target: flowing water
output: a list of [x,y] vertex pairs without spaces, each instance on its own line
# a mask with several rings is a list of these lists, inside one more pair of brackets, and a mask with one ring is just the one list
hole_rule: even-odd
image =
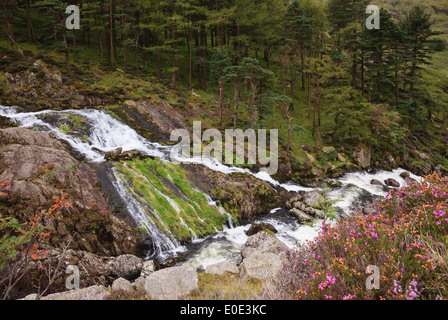
[[[56,111],[50,110],[35,112],[23,112],[13,107],[0,106],[0,114],[18,122],[21,127],[33,128],[54,133],[58,138],[68,142],[74,152],[89,162],[98,165],[105,164],[104,153],[120,147],[125,151],[137,150],[145,154],[159,158],[169,163],[171,147],[148,141],[133,129],[111,116],[106,111],[93,109]],[[247,239],[245,232],[251,225],[236,226],[228,213],[214,203],[210,197],[206,196],[210,206],[217,207],[221,213],[229,216],[229,220],[224,229],[202,239],[195,237],[189,245],[183,245],[169,234],[168,230],[161,231],[154,223],[156,218],[163,225],[153,207],[138,196],[116,170],[110,169],[112,178],[110,182],[126,208],[127,213],[137,225],[143,227],[148,234],[148,258],[156,257],[162,260],[171,257],[184,254],[200,268],[221,261],[240,261],[240,249]],[[383,181],[391,177],[404,186],[406,182],[399,176],[404,170],[400,168],[390,172],[384,171],[373,173],[363,172],[349,173],[340,178],[341,186],[328,194],[330,198],[337,201],[335,205],[344,214],[350,214],[352,208],[367,196],[385,196],[388,191],[380,186],[369,184],[372,179]],[[313,226],[301,225],[284,210],[278,209],[256,220],[271,223],[278,231],[277,236],[288,246],[292,248],[298,243],[313,239],[317,235],[321,223],[317,220]],[[204,159],[198,158],[186,159],[179,156],[175,160],[203,165],[211,169],[228,174],[234,172],[246,172],[275,186],[280,186],[289,191],[313,190],[293,183],[280,184],[265,172],[254,173],[249,170],[225,165],[213,159]],[[73,123],[73,121],[80,123],[81,130],[64,130],[64,123]],[[171,198],[158,191],[176,210],[180,210]],[[411,178],[418,180],[421,178],[411,174]]]

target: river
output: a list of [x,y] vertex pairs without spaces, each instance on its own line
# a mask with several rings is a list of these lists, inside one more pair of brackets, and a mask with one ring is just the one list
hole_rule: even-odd
[[[0,114],[18,122],[20,126],[53,133],[59,139],[65,140],[72,147],[72,151],[89,163],[106,167],[105,153],[120,147],[125,151],[138,150],[143,153],[169,162],[171,147],[148,141],[133,129],[103,110],[92,109],[59,111],[47,110],[36,112],[23,112],[14,107],[0,106]],[[157,212],[152,211],[148,215],[148,209],[141,205],[137,195],[127,188],[125,183],[114,170],[107,169],[111,186],[126,205],[126,211],[136,224],[145,226],[151,243],[152,250],[148,252],[147,259],[156,257],[162,260],[171,257],[181,255],[196,264],[199,269],[221,261],[240,261],[240,249],[247,239],[245,232],[251,225],[237,226],[229,219],[223,229],[205,238],[197,238],[187,245],[183,245],[160,231],[151,219],[157,218]],[[399,174],[406,170],[399,168],[392,171],[382,171],[371,173],[365,171],[346,174],[338,180],[341,186],[329,192],[328,196],[332,199],[342,215],[349,215],[353,206],[358,204],[367,196],[385,196],[388,191],[380,186],[369,184],[372,179],[383,181],[389,178],[395,179],[403,187],[406,183]],[[289,247],[293,249],[296,244],[311,240],[317,235],[321,226],[321,221],[316,220],[313,225],[302,225],[295,219],[288,215],[285,210],[279,208],[260,218],[256,221],[268,222],[278,230],[277,236]],[[264,172],[254,173],[249,170],[225,165],[213,160],[197,158],[187,160],[180,157],[178,160],[201,164],[213,170],[228,174],[234,172],[246,172],[273,185],[283,187],[289,191],[314,190],[291,182],[282,184]],[[85,128],[80,132],[61,129],[61,123],[71,117],[82,119]],[[208,196],[210,206],[217,206]],[[411,178],[421,180],[418,176],[411,174]]]

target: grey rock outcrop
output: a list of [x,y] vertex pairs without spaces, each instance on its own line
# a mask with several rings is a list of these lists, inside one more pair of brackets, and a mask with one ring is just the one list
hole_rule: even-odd
[[226,272],[237,274],[239,273],[239,270],[236,264],[225,261],[224,262],[220,262],[206,267],[205,270],[205,274],[215,274],[220,275]]
[[248,257],[244,259],[240,266],[240,273],[242,277],[248,277],[262,280],[271,278],[276,276],[282,268],[282,262],[279,256],[273,253],[269,252],[255,252]]
[[196,267],[191,263],[186,263],[181,266],[163,269],[152,273],[147,278],[139,278],[137,287],[142,287],[149,298],[156,300],[178,300],[186,297],[199,288],[198,283],[198,277]]
[[259,252],[269,252],[274,254],[279,255],[287,250],[289,248],[285,244],[274,235],[272,235],[265,231],[263,231],[249,237],[246,242],[242,247],[241,252],[243,259],[249,257],[252,253]]

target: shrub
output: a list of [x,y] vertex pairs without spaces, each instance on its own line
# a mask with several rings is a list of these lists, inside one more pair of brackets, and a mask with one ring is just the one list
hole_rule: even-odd
[[[290,274],[296,299],[417,299],[438,299],[447,295],[448,271],[448,255],[446,250],[448,231],[448,177],[441,178],[435,174],[424,179],[421,184],[411,182],[405,188],[398,190],[391,190],[387,197],[376,202],[377,214],[340,219],[335,226],[322,225],[322,231],[314,242],[310,242],[306,250],[312,251],[312,258],[304,260],[299,263],[289,259],[285,266],[285,274]],[[380,288],[371,290],[366,289],[366,268],[370,265],[378,266],[380,273]],[[291,254],[303,256],[304,252]]]

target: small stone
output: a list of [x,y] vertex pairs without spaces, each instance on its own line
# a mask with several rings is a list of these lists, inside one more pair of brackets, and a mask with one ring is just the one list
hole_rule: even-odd
[[336,151],[336,149],[332,146],[328,147],[323,147],[322,150],[324,153],[329,154],[330,154]]

